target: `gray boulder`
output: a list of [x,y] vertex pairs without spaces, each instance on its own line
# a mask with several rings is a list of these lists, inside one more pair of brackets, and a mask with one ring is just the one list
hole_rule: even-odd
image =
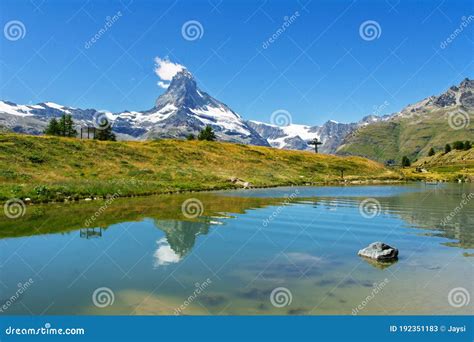
[[363,249],[359,250],[358,255],[361,256],[379,261],[396,260],[398,256],[398,249],[390,246],[382,242],[374,242],[367,247]]

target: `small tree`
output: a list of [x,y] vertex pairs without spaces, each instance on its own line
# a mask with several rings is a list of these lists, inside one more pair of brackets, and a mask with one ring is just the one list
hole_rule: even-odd
[[67,137],[74,137],[78,134],[74,127],[74,120],[73,122],[72,117],[70,114],[66,114],[61,117],[58,124],[59,128],[59,135]]
[[470,141],[465,141],[464,144],[464,150],[468,150],[472,148],[472,145]]
[[428,153],[428,156],[432,156],[435,155],[435,151],[434,148],[431,148]]
[[56,118],[52,118],[49,122],[48,125],[45,130],[44,133],[48,135],[61,135],[60,133],[60,129],[58,121],[57,122]]
[[107,124],[101,129],[98,129],[96,130],[95,139],[105,141],[116,141],[116,135],[113,133],[111,125]]
[[314,145],[315,151],[315,153],[318,153],[318,146],[323,144],[317,139],[319,138],[314,138],[314,139],[307,143],[310,145]]
[[216,140],[216,136],[211,126],[209,125],[208,125],[202,130],[201,130],[198,136],[198,138],[199,140],[214,141]]
[[451,151],[451,147],[450,144],[446,144],[445,147],[445,154],[450,152]]
[[409,158],[407,156],[403,156],[402,159],[402,163],[401,161],[402,167],[409,167],[411,164]]
[[464,143],[461,141],[455,141],[453,144],[453,148],[457,150],[463,150],[464,148]]
[[191,133],[192,134],[187,135],[187,140],[195,140],[195,135]]

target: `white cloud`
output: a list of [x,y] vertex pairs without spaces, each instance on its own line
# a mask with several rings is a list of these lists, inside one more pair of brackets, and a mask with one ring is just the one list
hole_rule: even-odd
[[177,263],[181,260],[180,256],[173,251],[171,247],[167,242],[166,238],[163,238],[157,241],[158,247],[154,254],[154,267],[165,266],[173,263]]
[[162,80],[158,82],[159,86],[165,89],[169,86],[169,83],[162,81],[171,81],[174,76],[185,68],[184,66],[177,63],[173,63],[167,58],[163,59],[159,57],[155,57],[155,74]]
[[163,82],[164,81],[160,81],[156,84],[159,84],[157,85],[164,89],[167,89],[169,87],[169,83]]

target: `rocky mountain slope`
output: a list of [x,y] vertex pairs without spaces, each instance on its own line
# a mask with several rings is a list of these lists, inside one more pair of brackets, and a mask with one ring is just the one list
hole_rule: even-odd
[[337,153],[343,155],[357,155],[384,162],[392,159],[398,163],[402,156],[406,155],[413,160],[426,155],[431,147],[441,151],[447,143],[451,143],[457,140],[474,140],[474,128],[472,124],[474,119],[474,80],[465,79],[457,86],[453,86],[438,96],[431,96],[417,103],[407,106],[401,111],[392,115],[386,120],[360,127],[345,138],[342,145],[337,149]]

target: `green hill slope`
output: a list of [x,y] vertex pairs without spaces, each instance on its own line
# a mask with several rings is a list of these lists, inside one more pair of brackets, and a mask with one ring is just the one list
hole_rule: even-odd
[[374,123],[361,127],[345,139],[343,145],[339,147],[337,153],[341,155],[357,155],[382,162],[392,159],[399,165],[401,158],[405,155],[414,160],[426,155],[431,147],[439,150],[444,149],[445,144],[460,140],[474,140],[474,81],[466,79],[458,86],[451,87],[448,91],[438,96],[433,96],[405,108],[401,112],[394,115],[389,120]]
[[[0,134],[0,200],[29,197],[33,201],[46,201],[111,195],[118,192],[121,196],[163,193],[185,190],[199,190],[241,187],[243,182],[248,182],[255,186],[270,186],[313,183],[339,182],[342,169],[346,180],[398,179],[400,175],[384,168],[381,164],[359,157],[342,157],[302,151],[276,150],[272,148],[217,142],[170,140],[163,140],[140,142],[111,142],[42,136],[32,136],[12,134]],[[231,178],[240,178],[242,182],[232,182]]]

